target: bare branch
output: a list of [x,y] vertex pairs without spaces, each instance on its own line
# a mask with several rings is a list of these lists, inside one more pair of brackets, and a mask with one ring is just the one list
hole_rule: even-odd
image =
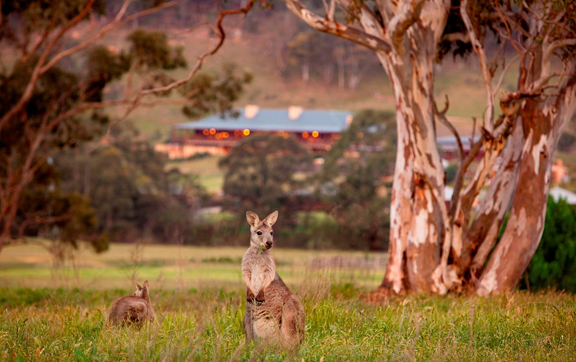
[[464,177],[470,166],[478,154],[482,146],[482,140],[477,141],[479,142],[473,143],[471,142],[472,147],[469,153],[466,157],[460,164],[456,175],[453,189],[453,193],[449,213],[450,218],[452,219],[456,216],[457,212],[461,207],[461,197],[460,199],[461,190],[464,184]]
[[334,21],[329,21],[313,13],[302,5],[299,0],[284,0],[290,10],[297,16],[308,24],[308,25],[317,30],[344,38],[364,46],[370,49],[386,53],[390,52],[391,48],[390,44],[381,38],[367,33],[359,29]]
[[505,76],[508,71],[511,67],[513,63],[514,63],[522,57],[520,55],[516,55],[513,59],[508,62],[505,67],[502,71],[500,75],[500,77],[493,91],[493,96],[495,96],[502,84]]
[[464,151],[463,146],[460,135],[456,129],[452,124],[446,117],[446,113],[449,107],[449,100],[447,94],[446,97],[445,109],[439,112],[435,99],[434,102],[434,111],[436,116],[453,134],[456,140],[458,146],[460,163],[464,158]]
[[544,52],[542,59],[542,69],[540,77],[535,83],[532,88],[532,92],[536,92],[541,91],[553,77],[555,75],[550,73],[551,61],[552,56],[557,49],[567,46],[576,45],[576,39],[561,39],[553,42],[546,46]]
[[483,121],[483,126],[489,133],[493,132],[494,102],[491,81],[492,83],[492,75],[489,69],[485,52],[483,46],[477,37],[468,13],[467,8],[468,0],[462,0],[460,7],[461,16],[466,27],[473,47],[478,56],[484,80],[484,84],[486,95],[487,106]]
[[330,5],[327,4],[326,0],[322,0],[325,8],[326,14],[326,19],[330,22],[334,22],[335,4],[335,0],[330,0]]

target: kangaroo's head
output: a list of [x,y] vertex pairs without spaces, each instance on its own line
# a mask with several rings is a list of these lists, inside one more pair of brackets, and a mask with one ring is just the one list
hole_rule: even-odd
[[262,220],[260,220],[257,214],[251,211],[247,211],[246,216],[247,220],[250,225],[251,237],[250,244],[255,247],[270,249],[273,245],[273,232],[272,227],[277,220],[278,216],[278,211],[275,211]]
[[148,293],[149,286],[149,282],[146,280],[143,284],[143,286],[138,285],[140,284],[136,284],[137,286],[137,290],[132,294],[135,296],[143,298],[147,300],[149,300],[149,291]]

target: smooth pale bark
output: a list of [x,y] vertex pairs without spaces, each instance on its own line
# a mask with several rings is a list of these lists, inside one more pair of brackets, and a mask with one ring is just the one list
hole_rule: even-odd
[[454,251],[455,258],[454,263],[457,269],[459,276],[463,276],[471,268],[470,272],[477,277],[495,243],[508,211],[516,188],[518,173],[518,162],[521,156],[523,141],[523,134],[522,127],[517,126],[512,133],[505,148],[502,162],[495,175],[469,229],[465,230],[461,251]]
[[574,115],[576,104],[576,78],[573,78],[555,102],[545,102],[539,99],[527,100],[525,105],[522,109],[521,114],[525,141],[519,167],[519,179],[524,181],[519,182],[514,196],[507,226],[503,236],[494,250],[486,268],[480,280],[477,293],[482,296],[497,294],[508,293],[513,290],[527,267],[539,244],[544,227],[550,175],[554,153],[563,130]]
[[[387,55],[378,57],[392,82],[397,108],[397,123],[398,143],[391,206],[391,226],[389,260],[386,273],[380,289],[389,289],[398,294],[406,290],[439,293],[443,287],[441,280],[434,280],[433,275],[440,262],[440,247],[444,226],[438,203],[444,202],[444,171],[436,144],[433,91],[434,69],[433,61],[436,53],[436,45],[445,25],[447,4],[440,2],[427,2],[422,9],[419,22],[412,24],[402,39],[393,39],[394,51]],[[401,25],[401,18],[397,24]]]

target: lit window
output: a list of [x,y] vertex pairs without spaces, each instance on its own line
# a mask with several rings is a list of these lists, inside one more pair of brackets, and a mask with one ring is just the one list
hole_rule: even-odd
[[246,136],[250,135],[250,130],[246,129],[244,129],[243,132],[242,132],[244,136]]
[[312,137],[317,138],[319,135],[320,134],[316,131],[313,131],[312,133]]
[[216,133],[216,130],[213,128],[210,129],[210,134],[213,135]]
[[302,135],[303,138],[308,138],[309,136],[308,132],[303,132]]

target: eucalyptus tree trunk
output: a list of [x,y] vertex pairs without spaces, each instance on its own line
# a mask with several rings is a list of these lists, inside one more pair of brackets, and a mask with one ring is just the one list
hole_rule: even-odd
[[[524,142],[519,167],[519,179],[523,181],[518,183],[509,214],[509,219],[505,231],[493,252],[479,282],[478,295],[500,294],[510,292],[517,284],[528,265],[538,246],[543,233],[553,157],[561,135],[567,123],[573,118],[576,108],[576,76],[569,81],[556,97],[548,98],[528,99],[520,112],[524,134]],[[576,71],[573,62],[571,72]]]
[[[433,275],[440,262],[440,241],[444,234],[444,222],[440,208],[444,201],[444,171],[436,143],[433,90],[434,78],[434,63],[437,45],[446,23],[450,2],[439,0],[410,2],[402,0],[396,4],[386,3],[381,11],[384,17],[385,29],[374,14],[365,6],[361,9],[359,20],[364,32],[334,22],[329,8],[326,18],[322,19],[308,10],[297,0],[285,0],[290,10],[314,28],[346,38],[375,50],[392,83],[397,110],[397,123],[398,143],[391,206],[391,230],[389,258],[386,274],[379,291],[384,292],[402,293],[408,290],[419,292],[440,292],[439,280],[434,280]],[[350,6],[349,1],[336,1],[340,7]]]

